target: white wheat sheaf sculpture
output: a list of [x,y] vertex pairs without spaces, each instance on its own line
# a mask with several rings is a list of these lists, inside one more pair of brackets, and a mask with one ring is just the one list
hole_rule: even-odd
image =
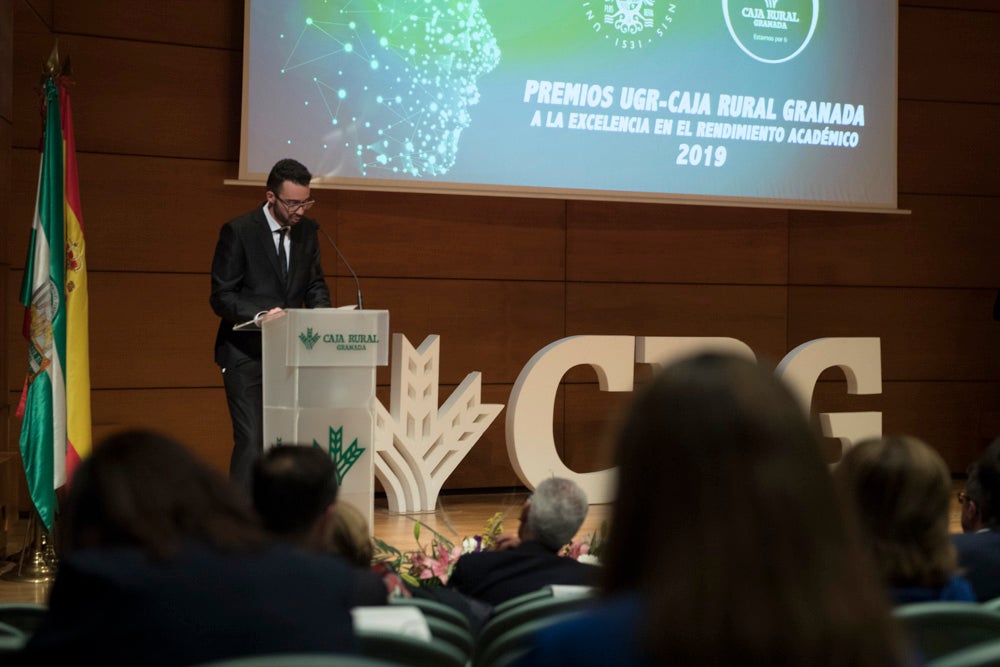
[[481,404],[481,373],[469,373],[439,409],[438,402],[440,339],[438,335],[428,336],[416,351],[403,334],[394,334],[392,349],[390,410],[376,402],[374,472],[386,491],[390,513],[433,511],[442,485],[502,410],[503,404]]

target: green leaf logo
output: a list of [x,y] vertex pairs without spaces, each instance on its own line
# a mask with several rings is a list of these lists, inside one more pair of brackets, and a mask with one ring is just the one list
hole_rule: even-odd
[[[343,449],[343,427],[336,429],[330,426],[329,431],[328,454],[335,464],[338,484],[342,484],[344,479],[349,471],[367,449],[358,447],[357,437],[355,438],[347,449]],[[314,438],[313,447],[322,448]]]
[[318,333],[314,333],[312,328],[310,326],[306,331],[299,334],[299,340],[303,343],[307,350],[311,350],[321,337]]

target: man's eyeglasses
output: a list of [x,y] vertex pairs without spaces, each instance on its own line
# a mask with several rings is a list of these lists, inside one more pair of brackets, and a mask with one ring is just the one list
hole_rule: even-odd
[[961,491],[957,493],[957,499],[960,505],[964,506],[969,499],[969,498],[965,491]]
[[308,210],[315,204],[315,200],[310,199],[302,201],[293,200],[285,201],[275,193],[274,195],[276,200],[283,204],[289,212],[290,212],[300,209],[304,211]]

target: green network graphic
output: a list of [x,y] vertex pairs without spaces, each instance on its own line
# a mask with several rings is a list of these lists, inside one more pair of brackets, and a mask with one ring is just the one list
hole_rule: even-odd
[[287,45],[287,57],[279,74],[311,77],[313,89],[304,94],[303,105],[319,103],[329,118],[330,131],[323,143],[325,150],[346,151],[356,157],[361,176],[404,175],[418,178],[445,175],[456,162],[462,131],[472,123],[469,109],[479,101],[478,79],[498,66],[501,56],[497,41],[478,1],[396,0],[381,2],[350,0],[337,3],[316,3],[297,36],[278,35]]

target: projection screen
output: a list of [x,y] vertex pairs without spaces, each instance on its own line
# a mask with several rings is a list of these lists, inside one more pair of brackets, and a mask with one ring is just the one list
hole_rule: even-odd
[[244,54],[244,90],[240,182],[262,182],[275,160],[293,156],[312,170],[320,187],[809,208],[888,211],[896,208],[897,3],[892,0],[333,0],[247,0]]

